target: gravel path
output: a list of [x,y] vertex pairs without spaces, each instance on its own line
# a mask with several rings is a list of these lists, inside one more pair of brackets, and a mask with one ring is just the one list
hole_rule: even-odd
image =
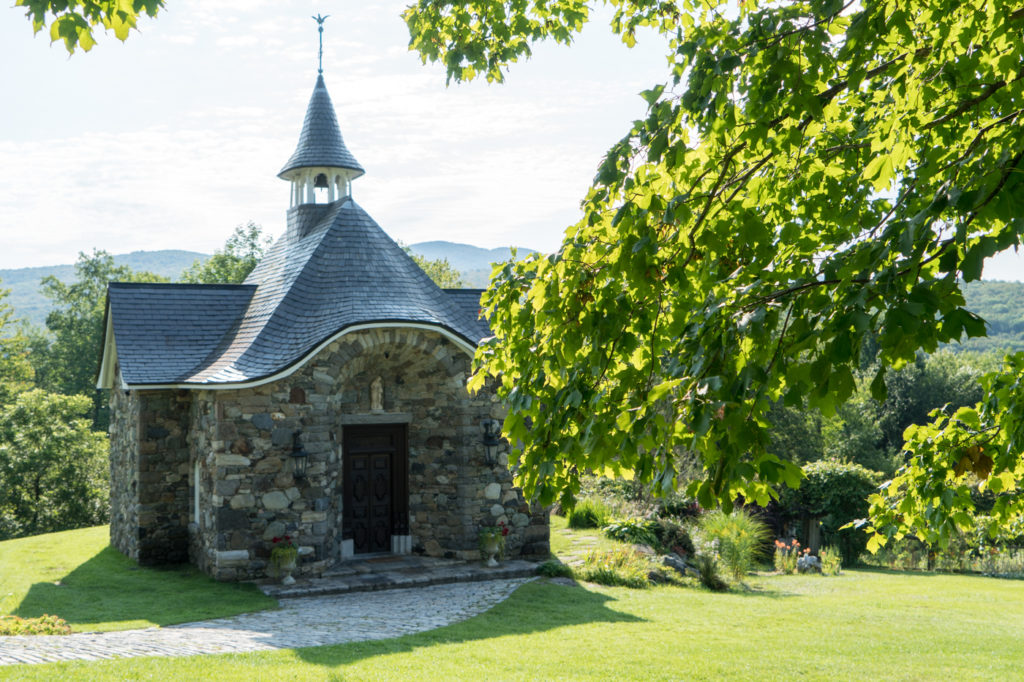
[[390,638],[434,629],[467,619],[489,609],[506,598],[528,579],[513,579],[439,585],[427,587],[280,600],[281,609],[168,627],[101,633],[83,633],[64,636],[30,636],[0,637],[0,665],[39,663],[67,660],[88,660],[148,656],[184,656],[295,648]]

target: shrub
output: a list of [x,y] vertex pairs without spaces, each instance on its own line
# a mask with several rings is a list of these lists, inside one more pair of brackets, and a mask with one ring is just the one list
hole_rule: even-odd
[[840,571],[842,563],[842,559],[840,554],[835,548],[829,547],[823,547],[819,553],[819,557],[821,564],[821,570],[824,575],[838,575]]
[[560,577],[573,578],[574,574],[573,569],[569,566],[556,559],[552,559],[539,564],[537,568],[537,573],[542,576],[551,578]]
[[656,529],[658,525],[657,521],[641,519],[625,519],[612,522],[604,527],[603,532],[607,537],[624,542],[647,545],[654,547],[659,544]]
[[700,554],[695,557],[694,562],[698,572],[698,579],[701,584],[710,590],[718,592],[728,590],[728,584],[720,577],[718,562],[712,554]]
[[735,580],[739,581],[754,568],[757,561],[764,554],[764,543],[768,540],[770,533],[768,528],[762,521],[743,509],[738,509],[729,514],[717,511],[704,515],[699,522],[699,529],[705,540],[717,542],[718,555],[724,566],[732,575]]
[[71,629],[65,620],[55,615],[45,615],[33,618],[22,618],[15,616],[0,616],[0,636],[23,635],[65,635],[71,633]]
[[654,528],[658,543],[655,547],[662,553],[674,552],[681,555],[690,556],[695,554],[694,544],[687,530],[680,524],[669,519],[657,519]]
[[797,562],[800,552],[800,543],[795,539],[788,543],[785,541],[775,540],[774,566],[777,570],[785,574],[791,574],[796,572]]
[[700,516],[702,510],[698,503],[691,498],[674,495],[664,499],[661,504],[658,510],[658,515],[662,517],[668,517],[678,519],[687,519],[696,518]]
[[824,542],[837,548],[841,554],[843,564],[853,566],[866,547],[867,537],[863,530],[851,528],[840,530],[846,523],[866,516],[868,509],[867,497],[877,488],[879,474],[856,464],[850,464],[827,460],[809,463],[804,468],[806,476],[798,489],[781,488],[779,502],[784,511],[784,516],[789,519],[819,519]]
[[587,556],[583,566],[578,572],[578,577],[583,580],[611,586],[623,586],[637,588],[645,588],[650,586],[649,573],[651,568],[646,557],[632,548],[625,547],[611,551],[592,550]]
[[608,524],[611,516],[611,512],[607,504],[597,498],[587,498],[580,499],[574,508],[568,511],[567,518],[569,528],[578,529],[601,528]]

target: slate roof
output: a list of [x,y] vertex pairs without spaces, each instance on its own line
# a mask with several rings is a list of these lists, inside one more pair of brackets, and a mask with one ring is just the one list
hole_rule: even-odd
[[217,285],[126,283],[110,283],[108,290],[108,316],[112,317],[114,334],[124,380],[129,384],[176,383],[188,380],[197,368],[217,357],[238,326],[257,287],[253,285]]
[[481,317],[482,310],[480,302],[484,289],[443,289],[444,293],[469,316],[474,319],[477,334],[480,340],[489,337],[492,333],[487,320]]
[[323,206],[321,219],[303,234],[293,230],[278,240],[243,285],[111,284],[108,295],[114,335],[123,378],[128,385],[190,384],[210,386],[262,380],[300,362],[325,341],[346,328],[361,324],[416,323],[442,328],[473,346],[491,333],[484,322],[478,319],[480,290],[441,290],[362,208],[348,198]]
[[297,148],[277,176],[283,178],[288,171],[305,167],[336,167],[357,171],[356,178],[366,172],[345,146],[337,120],[334,108],[324,82],[323,76],[319,75],[310,99]]

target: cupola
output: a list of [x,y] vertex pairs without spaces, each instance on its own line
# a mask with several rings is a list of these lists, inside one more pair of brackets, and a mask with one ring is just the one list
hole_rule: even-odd
[[364,170],[345,146],[330,97],[321,72],[318,76],[307,110],[297,148],[277,176],[292,183],[290,204],[292,208],[305,204],[330,203],[351,195],[351,181],[364,174]]
[[306,113],[297,148],[277,176],[292,183],[290,209],[305,205],[330,203],[351,196],[351,181],[364,174],[364,170],[345,146],[337,120],[334,108],[324,82],[322,65],[323,49],[323,24],[327,17],[318,15],[314,18],[318,24],[319,38],[318,77]]

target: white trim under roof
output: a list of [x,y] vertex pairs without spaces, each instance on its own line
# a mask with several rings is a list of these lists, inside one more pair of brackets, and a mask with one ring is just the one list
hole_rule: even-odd
[[[156,389],[231,390],[256,387],[288,377],[301,368],[313,357],[333,342],[350,333],[374,329],[420,329],[439,333],[472,357],[475,353],[475,347],[441,326],[421,323],[395,323],[369,323],[353,325],[338,332],[321,343],[308,353],[290,366],[276,373],[260,379],[241,382],[205,383],[139,384],[126,385],[121,381],[123,388],[151,390]],[[112,372],[113,363],[108,364],[107,358],[113,347],[112,316],[109,314],[107,334],[102,364],[97,388],[113,388],[113,376],[108,382],[104,372]]]
[[[106,314],[106,326],[104,332],[104,346],[96,385],[96,389],[112,388],[115,382],[114,371],[116,363],[116,340],[113,331],[112,313],[108,299]],[[122,378],[119,382],[124,389],[128,388]]]

